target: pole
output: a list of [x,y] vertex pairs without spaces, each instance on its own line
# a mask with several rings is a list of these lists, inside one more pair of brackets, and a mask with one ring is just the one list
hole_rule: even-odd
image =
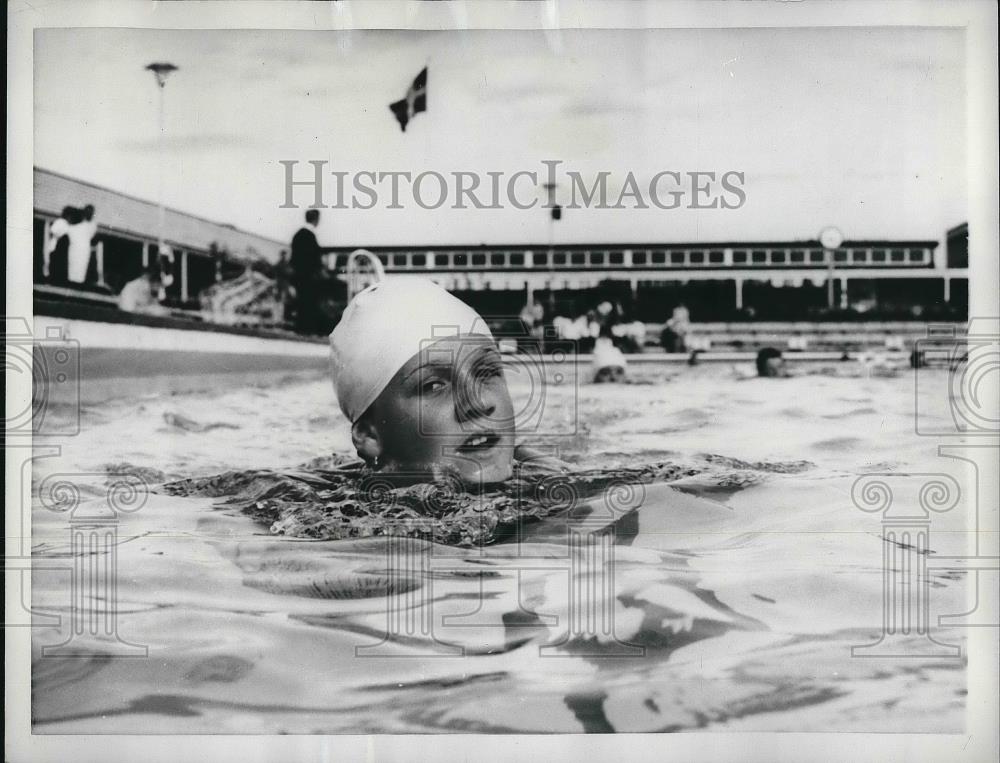
[[833,250],[826,248],[824,250],[828,265],[827,293],[828,299],[828,307],[831,311],[834,307],[835,296],[834,287],[834,273]]
[[160,80],[159,85],[159,105],[158,114],[159,142],[158,203],[158,245],[157,254],[158,258],[164,254],[165,242],[165,218],[164,195],[165,155],[165,109],[164,98],[165,80]]
[[555,310],[554,281],[554,223],[553,210],[555,206],[555,184],[547,182],[544,186],[547,192],[547,206],[548,218],[547,231],[548,245],[547,260],[549,273],[548,284],[548,294],[547,319],[550,323]]

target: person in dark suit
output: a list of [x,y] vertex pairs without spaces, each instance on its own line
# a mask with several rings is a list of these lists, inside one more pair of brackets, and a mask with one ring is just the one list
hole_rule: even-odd
[[327,250],[319,246],[315,231],[320,219],[319,209],[308,209],[305,214],[306,224],[294,236],[291,243],[291,284],[295,289],[294,308],[295,316],[294,323],[296,332],[311,335],[325,333],[329,330],[328,322],[321,309],[320,304],[322,297],[321,285],[325,275],[323,255]]

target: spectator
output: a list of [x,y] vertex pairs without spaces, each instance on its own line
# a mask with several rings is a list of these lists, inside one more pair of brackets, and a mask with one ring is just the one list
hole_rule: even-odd
[[97,224],[94,218],[95,209],[92,205],[88,205],[83,208],[78,223],[67,225],[66,234],[69,240],[67,270],[67,281],[76,284],[82,284],[86,282],[88,269],[91,258],[91,243],[97,229]]
[[43,269],[43,275],[50,282],[56,284],[65,284],[67,280],[68,257],[69,243],[68,232],[71,225],[79,223],[81,218],[81,211],[74,207],[66,206],[59,217],[49,226],[48,237],[45,243]]
[[671,353],[686,352],[686,336],[690,329],[688,309],[681,303],[673,309],[672,315],[666,324],[661,335],[661,344],[666,352]]
[[531,302],[527,302],[519,314],[519,319],[525,331],[529,334],[531,334],[536,323],[535,303]]
[[319,209],[308,209],[305,214],[306,224],[294,236],[291,243],[291,284],[295,291],[294,311],[295,315],[295,330],[299,333],[310,335],[324,333],[327,323],[321,310],[320,303],[322,296],[321,284],[324,279],[323,255],[326,250],[319,246],[316,235],[316,230],[320,217]]
[[163,315],[168,312],[160,303],[161,287],[160,266],[158,262],[154,262],[137,278],[125,284],[118,296],[118,309],[128,312],[156,315]]

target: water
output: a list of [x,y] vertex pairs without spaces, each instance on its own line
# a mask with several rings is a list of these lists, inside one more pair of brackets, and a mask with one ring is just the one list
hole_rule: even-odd
[[[616,498],[614,514],[599,492],[581,512],[526,527],[519,541],[464,548],[415,539],[316,540],[275,534],[234,505],[218,506],[219,498],[155,494],[117,523],[118,633],[122,639],[147,648],[147,656],[108,658],[108,643],[85,634],[71,642],[81,657],[42,656],[42,647],[65,642],[70,633],[69,518],[34,501],[33,551],[54,568],[33,575],[33,604],[37,615],[61,614],[63,625],[33,630],[33,716],[35,733],[236,733],[529,732],[739,730],[959,732],[964,726],[965,659],[852,658],[851,647],[876,642],[881,631],[883,542],[879,515],[862,512],[851,501],[851,486],[861,473],[960,472],[936,455],[937,441],[914,436],[912,378],[825,378],[737,381],[726,367],[698,367],[660,371],[651,385],[548,387],[537,443],[555,447],[579,469],[617,470],[656,462],[683,466]],[[86,507],[102,507],[111,473],[135,473],[152,483],[244,470],[295,467],[325,454],[350,452],[349,433],[325,378],[299,376],[265,387],[124,401],[82,410],[82,434],[63,443],[61,455],[35,461],[34,481],[41,491],[61,474],[73,475]],[[931,618],[967,610],[961,574],[931,572]],[[968,506],[934,518],[933,552],[962,553]],[[568,532],[616,523],[616,545],[567,545]],[[593,560],[612,553],[614,574],[604,593]],[[937,640],[963,646],[962,630],[934,628]],[[531,398],[529,382],[513,372],[511,385],[519,400]],[[108,561],[110,554],[97,548],[91,558]]]

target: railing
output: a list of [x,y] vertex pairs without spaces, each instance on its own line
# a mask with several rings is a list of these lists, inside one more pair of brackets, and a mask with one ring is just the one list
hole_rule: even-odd
[[850,246],[833,250],[804,246],[771,247],[639,248],[618,249],[601,247],[560,249],[552,251],[508,250],[395,251],[373,254],[387,271],[428,270],[527,270],[542,268],[557,270],[579,269],[684,269],[829,268],[925,268],[933,265],[932,247],[901,244],[897,246]]

